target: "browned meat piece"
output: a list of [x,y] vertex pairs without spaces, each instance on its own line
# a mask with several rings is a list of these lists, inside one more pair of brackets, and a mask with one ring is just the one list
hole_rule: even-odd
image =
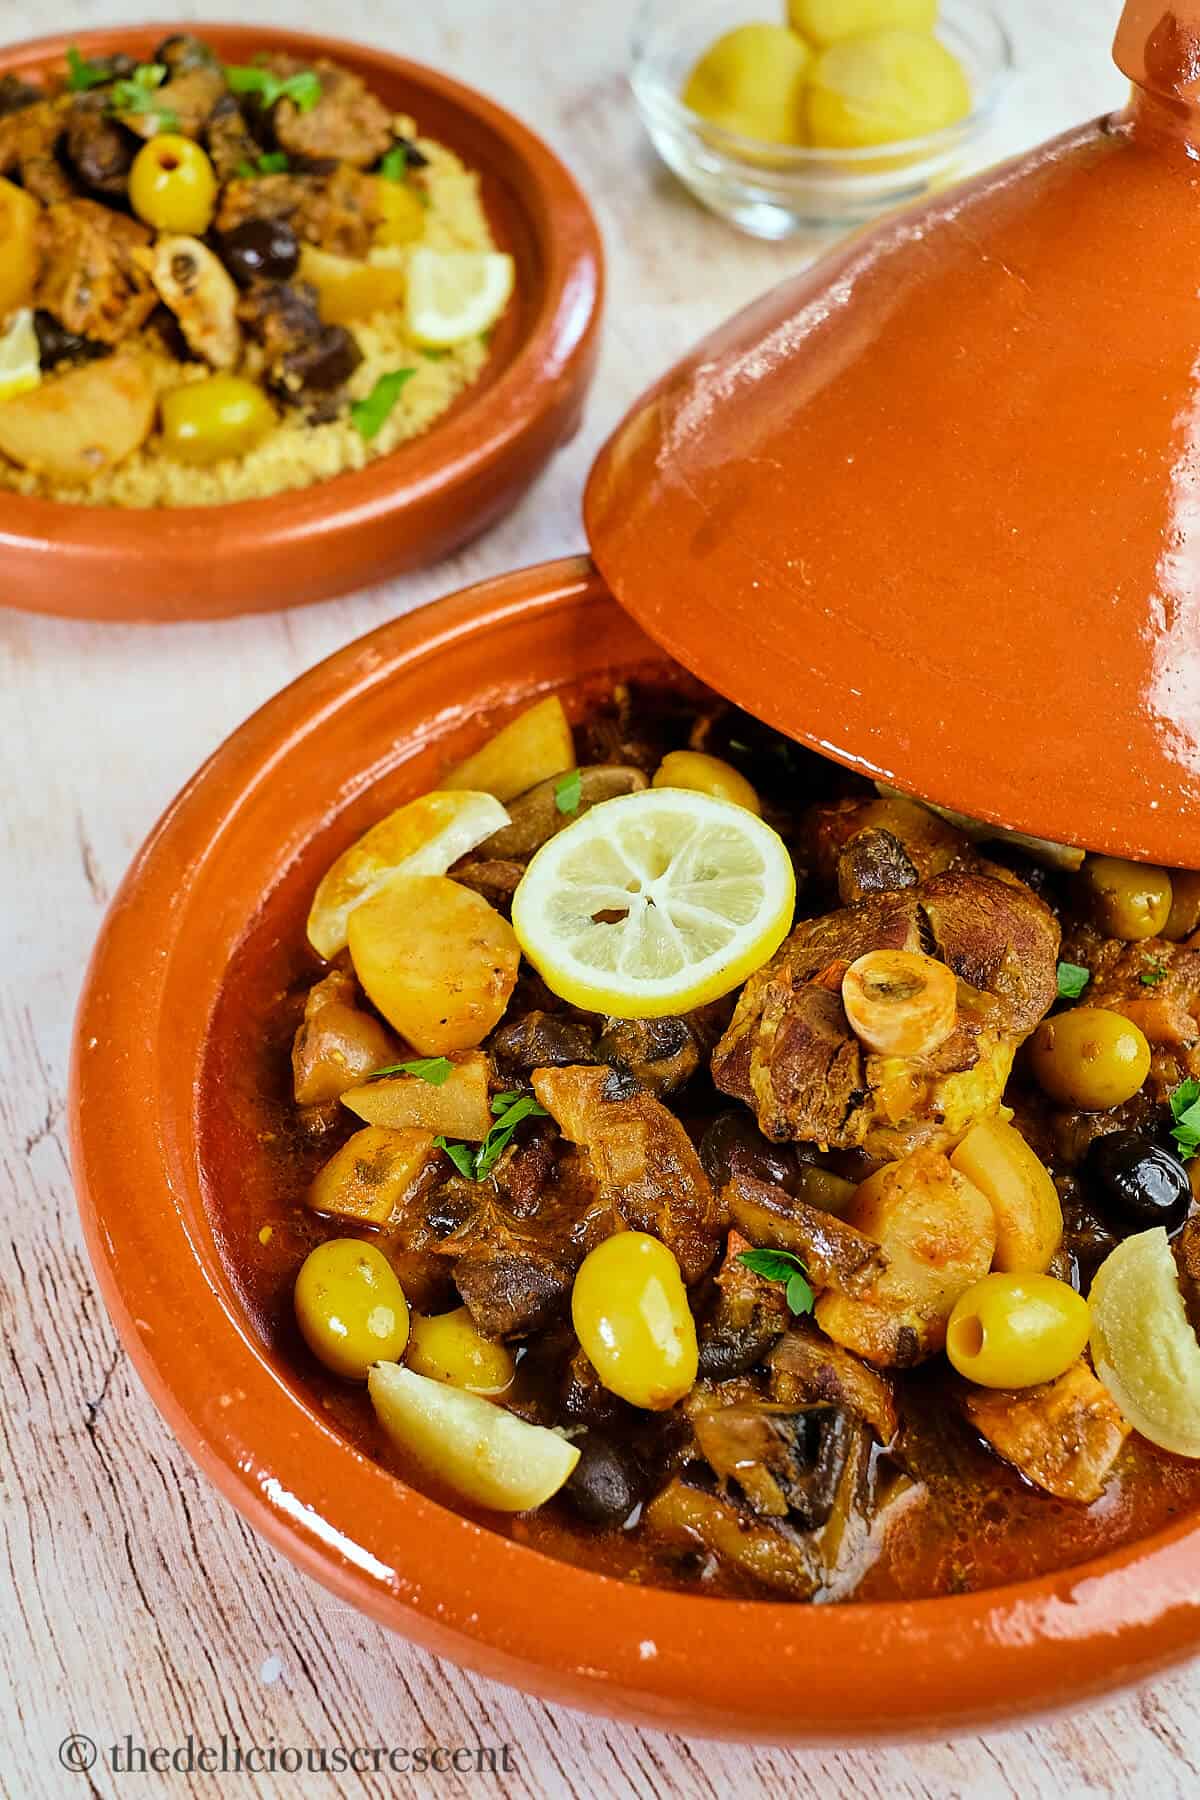
[[347,970],[335,969],[310,989],[305,1006],[304,1018],[294,1037],[292,1059],[295,1099],[301,1107],[332,1102],[371,1073],[400,1059],[402,1052],[396,1040],[374,1016],[359,1007],[357,982]]
[[293,223],[296,216],[311,199],[321,184],[321,177],[291,173],[278,173],[242,179],[227,179],[221,191],[215,218],[215,227],[219,234],[226,235],[247,221],[283,219]]
[[235,96],[227,92],[218,99],[208,119],[205,129],[205,143],[219,181],[223,184],[233,181],[243,164],[254,165],[261,152],[261,147],[246,122]]
[[27,192],[47,207],[73,199],[77,191],[62,164],[54,154],[29,158],[22,163],[20,171],[21,182]]
[[4,119],[13,113],[23,110],[41,101],[44,97],[43,90],[26,82],[21,78],[13,74],[0,75],[0,119]]
[[1011,1391],[969,1388],[964,1403],[968,1419],[990,1446],[1032,1483],[1059,1498],[1086,1503],[1099,1499],[1114,1463],[1131,1428],[1086,1362],[1081,1359],[1056,1380],[1033,1388]]
[[673,1251],[688,1284],[695,1282],[710,1265],[718,1247],[722,1216],[713,1191],[682,1123],[659,1102],[616,1072],[590,1066],[560,1069],[544,1068],[533,1072],[533,1090],[569,1140],[586,1148],[601,1203],[610,1205],[628,1227],[656,1235]]
[[357,367],[362,355],[353,337],[343,326],[323,326],[319,316],[316,291],[309,283],[258,282],[241,297],[237,312],[249,335],[263,346],[269,385],[280,398],[295,405],[316,398],[334,396]]
[[596,804],[643,789],[648,785],[646,776],[638,769],[596,765],[580,768],[578,802],[571,813],[563,813],[558,804],[562,776],[551,776],[508,803],[509,822],[484,842],[480,849],[485,856],[527,862],[540,847]]
[[682,1550],[709,1555],[740,1573],[755,1588],[763,1588],[793,1600],[810,1600],[824,1585],[826,1570],[815,1535],[794,1530],[785,1523],[761,1521],[748,1509],[677,1477],[648,1504],[643,1519],[648,1536]]
[[700,1323],[699,1335],[699,1371],[702,1376],[724,1382],[747,1373],[764,1358],[786,1328],[791,1315],[782,1284],[765,1280],[741,1263],[740,1256],[754,1246],[736,1230],[729,1231],[723,1264],[715,1280],[716,1300],[712,1313]]
[[[754,1106],[762,1130],[769,1138],[806,1140],[839,1149],[862,1145],[876,1156],[897,1156],[923,1143],[951,1142],[1000,1098],[1016,1044],[1036,1024],[1055,998],[1059,928],[1048,908],[1022,884],[985,875],[951,870],[898,893],[868,899],[797,926],[779,953],[745,985],[730,1027],[713,1053],[713,1077],[720,1089]],[[841,1000],[841,979],[847,965],[873,949],[926,950],[931,946],[960,978],[958,1029],[931,1057],[910,1061],[869,1056],[849,1026]]]
[[663,1017],[643,1020],[608,1019],[597,1046],[598,1053],[604,1061],[635,1076],[641,1086],[660,1097],[673,1094],[687,1082],[700,1066],[701,1046],[687,1019],[682,1017]]
[[311,189],[291,222],[299,236],[333,254],[357,260],[365,259],[371,246],[373,228],[379,217],[378,186],[376,179],[343,162]]
[[523,864],[503,860],[485,860],[481,859],[458,866],[452,871],[454,880],[480,894],[507,917],[510,911],[512,898],[524,873]]
[[148,140],[166,129],[162,120],[169,117],[171,131],[199,140],[214,109],[227,91],[224,75],[217,66],[195,66],[170,78],[154,90],[146,111],[117,113],[120,123],[140,137]]
[[445,1182],[426,1210],[422,1244],[453,1260],[454,1282],[480,1333],[492,1339],[515,1340],[543,1330],[565,1311],[576,1270],[589,1249],[611,1230],[611,1215],[597,1208],[590,1180],[575,1158],[560,1154],[550,1133],[544,1130],[507,1151],[488,1178],[479,1183],[456,1177]]
[[1173,1247],[1180,1285],[1188,1318],[1194,1330],[1200,1337],[1200,1215],[1194,1215],[1184,1226]]
[[265,62],[274,72],[287,77],[311,66],[321,79],[321,98],[313,109],[303,113],[290,99],[282,99],[274,109],[274,129],[281,148],[290,154],[317,160],[337,160],[363,169],[379,160],[393,142],[392,114],[359,77],[327,59],[318,59],[312,66],[285,56],[272,56]]
[[146,227],[97,203],[80,199],[50,207],[39,221],[42,266],[34,304],[55,316],[69,332],[113,346],[140,329],[158,301],[149,276],[138,265],[134,253],[151,239]]
[[66,118],[66,151],[80,183],[89,190],[117,199],[124,199],[127,192],[128,177],[138,146],[137,140],[122,126],[107,116],[107,96],[105,92],[90,91],[73,96]]
[[759,1400],[727,1403],[721,1383],[711,1389],[706,1384],[694,1390],[686,1404],[699,1454],[708,1463],[725,1493],[735,1483],[754,1514],[782,1520],[790,1517],[808,1529],[824,1524],[832,1511],[846,1450],[846,1439],[859,1429],[844,1415],[824,1406],[787,1412]]
[[869,1425],[881,1444],[892,1443],[898,1428],[898,1416],[891,1381],[844,1348],[830,1341],[815,1327],[797,1320],[775,1345],[769,1357],[771,1399],[785,1406],[822,1403],[848,1411]]
[[62,101],[38,99],[36,103],[22,107],[0,116],[0,176],[7,177],[22,170],[25,164],[52,157],[64,127],[65,109]]
[[535,1010],[500,1026],[489,1039],[488,1048],[499,1070],[510,1076],[526,1076],[536,1068],[568,1067],[592,1062],[594,1055],[594,1031],[586,1022]]
[[219,59],[210,47],[191,33],[176,33],[163,40],[154,51],[151,61],[165,65],[171,80],[199,68],[218,72],[221,67]]
[[800,1258],[814,1287],[858,1297],[869,1291],[887,1266],[887,1259],[879,1244],[834,1215],[822,1212],[782,1189],[765,1183],[743,1173],[735,1174],[721,1193],[722,1203],[732,1220],[752,1244],[789,1251]]
[[913,887],[969,855],[970,847],[962,834],[916,802],[896,797],[855,797],[812,808],[804,817],[801,841],[802,852],[826,885],[835,885],[844,906],[876,894]]

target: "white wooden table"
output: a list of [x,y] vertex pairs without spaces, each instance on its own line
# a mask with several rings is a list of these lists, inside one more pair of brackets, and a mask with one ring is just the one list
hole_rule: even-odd
[[[1039,1728],[897,1751],[792,1754],[685,1742],[554,1709],[434,1661],[340,1607],[261,1544],[202,1480],[168,1434],[131,1371],[93,1290],[72,1202],[63,1114],[70,1022],[85,959],[110,893],[156,816],[199,762],[261,701],[317,659],[378,623],[480,577],[580,548],[579,494],[595,449],[646,380],[719,319],[801,263],[805,248],[746,243],[698,210],[649,158],[623,81],[633,0],[437,0],[423,7],[381,9],[362,0],[255,0],[252,9],[207,0],[178,7],[179,18],[233,15],[374,39],[477,84],[532,122],[568,159],[595,200],[609,249],[611,285],[603,361],[585,427],[518,510],[481,544],[429,573],[320,607],[210,627],[98,628],[0,611],[0,1220],[0,1528],[0,1794],[7,1799],[125,1792],[127,1783],[98,1764],[88,1777],[62,1768],[56,1750],[66,1733],[152,1745],[232,1737],[279,1744],[512,1742],[516,1773],[481,1784],[513,1795],[682,1795],[1047,1796],[1137,1792],[1158,1799],[1200,1791],[1200,1666],[1108,1708]],[[1107,57],[1118,0],[1002,0],[1018,45],[1018,77],[992,151],[1015,149],[1120,101],[1123,88]],[[135,1791],[329,1795],[465,1791],[482,1783],[473,1776],[148,1775]],[[0,0],[0,40],[138,18],[150,0]]]

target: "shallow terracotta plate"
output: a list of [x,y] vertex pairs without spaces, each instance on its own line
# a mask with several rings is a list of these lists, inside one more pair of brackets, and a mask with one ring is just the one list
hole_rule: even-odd
[[[433,561],[481,532],[510,508],[552,454],[576,429],[595,364],[603,284],[603,252],[595,219],[573,178],[543,142],[487,98],[437,72],[362,45],[268,27],[203,24],[198,32],[227,62],[244,62],[264,48],[333,58],[358,73],[391,107],[415,117],[422,131],[451,147],[481,176],[483,199],[495,239],[517,260],[516,293],[496,331],[485,373],[427,433],[363,469],[299,491],[222,507],[142,511],[76,506],[0,493],[0,604],[93,619],[213,618],[322,600]],[[89,58],[121,49],[144,56],[180,25],[176,22],[87,31],[0,50],[0,73],[35,75],[61,65],[72,42]]]
[[308,1573],[382,1623],[459,1662],[547,1697],[664,1728],[764,1742],[848,1742],[962,1728],[1064,1706],[1143,1677],[1200,1646],[1200,1519],[1194,1517],[1101,1561],[1007,1589],[911,1604],[806,1608],[699,1598],[625,1584],[550,1560],[411,1491],[339,1438],[284,1362],[267,1349],[223,1262],[205,1190],[238,1172],[197,1157],[197,1087],[209,1024],[233,954],[258,906],[291,868],[308,881],[379,806],[368,790],[383,779],[390,793],[418,792],[532,695],[661,655],[614,603],[588,563],[568,560],[490,582],[375,632],[312,670],[238,730],[169,809],[115,897],[88,976],[77,1020],[70,1101],[73,1167],[89,1249],[103,1294],[131,1357],[178,1438],[249,1521]]
[[1141,83],[1128,113],[1081,127],[856,238],[719,329],[640,400],[600,456],[587,492],[586,517],[593,553],[620,602],[686,666],[781,729],[869,775],[1026,832],[1172,865],[1200,865],[1200,108],[1200,0],[1130,0],[1117,45],[1121,68]]

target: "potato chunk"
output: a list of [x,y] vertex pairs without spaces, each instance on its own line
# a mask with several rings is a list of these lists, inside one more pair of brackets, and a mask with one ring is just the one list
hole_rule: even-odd
[[327,324],[343,324],[361,321],[381,311],[399,306],[404,298],[408,278],[403,267],[382,266],[329,253],[306,244],[302,247],[299,276],[317,289],[320,319]]
[[1060,1200],[1051,1175],[1017,1129],[997,1116],[979,1121],[951,1154],[951,1165],[983,1192],[992,1204],[996,1222],[995,1269],[1006,1272],[1045,1273],[1064,1235]]
[[325,1216],[377,1226],[384,1226],[397,1215],[435,1155],[433,1132],[426,1130],[393,1131],[370,1125],[352,1136],[319,1171],[306,1195],[309,1208]]
[[433,1056],[476,1047],[501,1019],[516,982],[521,952],[511,925],[479,895],[443,876],[400,876],[356,908],[349,916],[348,934],[351,957],[361,985],[375,1006],[422,1055]]
[[477,1052],[461,1056],[444,1082],[437,1086],[408,1073],[367,1082],[342,1094],[343,1105],[371,1124],[395,1130],[416,1129],[458,1139],[481,1141],[493,1125],[489,1097],[489,1065],[487,1056]]
[[112,468],[139,447],[150,433],[155,413],[155,393],[145,368],[135,353],[120,354],[78,367],[43,382],[38,388],[0,403],[0,451],[20,465],[59,481],[84,483]]
[[374,1016],[357,1006],[358,991],[352,974],[336,968],[308,992],[303,1022],[296,1032],[292,1052],[294,1095],[299,1106],[321,1105],[338,1099],[346,1090],[357,1085],[367,1075],[398,1060],[400,1052],[390,1033]]
[[877,1366],[908,1366],[944,1348],[948,1318],[959,1296],[989,1271],[995,1249],[996,1225],[991,1203],[941,1152],[925,1149],[882,1169],[862,1184],[843,1219],[881,1245],[888,1259],[886,1269],[860,1298],[829,1291],[818,1298],[815,1319],[829,1337]]
[[576,764],[572,735],[560,698],[551,695],[518,716],[443,779],[443,789],[474,789],[489,793],[504,803],[554,775],[570,770]]

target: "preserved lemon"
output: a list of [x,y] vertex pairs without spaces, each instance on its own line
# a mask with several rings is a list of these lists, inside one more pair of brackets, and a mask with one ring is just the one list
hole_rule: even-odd
[[694,65],[681,95],[685,106],[721,128],[766,143],[787,145],[803,143],[805,82],[813,54],[802,38],[785,26],[764,23],[741,26],[720,37]]
[[807,132],[813,146],[848,149],[884,145],[922,136],[946,128],[970,113],[971,97],[967,79],[957,59],[933,35],[907,30],[891,30],[839,41],[821,53],[815,62],[807,92]]
[[1153,1443],[1180,1456],[1200,1459],[1200,1344],[1188,1319],[1167,1234],[1161,1226],[1124,1240],[1110,1254],[1095,1275],[1090,1295],[1092,1327],[1091,1346],[1096,1373],[1132,1426]]
[[937,20],[937,0],[789,0],[788,11],[789,21],[793,29],[819,47],[824,47],[838,40],[896,28],[932,32]]

